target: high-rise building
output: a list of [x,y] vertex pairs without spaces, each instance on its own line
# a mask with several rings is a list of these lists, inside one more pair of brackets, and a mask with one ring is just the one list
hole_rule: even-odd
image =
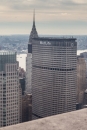
[[22,90],[22,95],[26,94],[25,93],[25,78],[19,78],[20,86]]
[[26,93],[28,93],[26,94],[31,93],[31,77],[32,71],[31,73],[32,69],[32,53],[27,53],[26,62],[26,84],[25,89],[26,87],[25,92]]
[[16,60],[16,53],[14,52],[4,51],[0,51],[0,127],[16,124],[21,122],[21,109],[20,111],[21,107],[21,89],[19,87],[19,82],[18,63]]
[[[22,92],[22,95],[26,94],[25,93],[25,72],[23,68],[19,67],[19,81]],[[21,97],[21,99],[22,99],[22,98]]]
[[34,11],[33,20],[33,24],[31,32],[29,37],[28,50],[26,61],[26,93],[27,93],[31,94],[32,92],[31,80],[32,72],[32,38],[37,38],[38,36],[38,34],[36,30],[35,21],[35,13]]
[[84,95],[86,88],[86,64],[85,59],[80,56],[78,56],[77,59],[77,101],[79,108],[82,108],[84,104]]
[[75,38],[42,38],[38,37],[40,38],[34,38],[32,42],[32,107],[33,119],[38,118],[42,118],[44,117],[62,113],[71,111],[76,110],[76,96],[77,76],[77,43]]
[[86,90],[87,88],[87,52],[82,52],[84,53],[80,53],[80,57],[84,58],[86,63]]
[[26,94],[22,96],[22,122],[24,122],[32,120],[32,94]]
[[87,88],[84,93],[84,109],[86,104],[86,109],[87,107]]

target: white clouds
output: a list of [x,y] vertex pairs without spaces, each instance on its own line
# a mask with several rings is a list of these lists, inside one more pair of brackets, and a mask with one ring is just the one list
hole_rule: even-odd
[[[49,19],[54,21],[60,17],[60,20],[66,19],[71,20],[78,20],[80,18],[82,20],[86,19],[87,6],[86,4],[82,4],[80,3],[85,3],[86,0],[55,0],[57,1],[49,0],[4,0],[0,0],[0,15],[1,21],[5,21],[3,20],[12,21],[27,21],[31,19],[32,17],[33,10],[35,7],[37,15],[37,20],[40,21],[44,20],[45,21]],[[67,17],[64,17],[65,16]],[[5,19],[6,17],[6,20]]]
[[[83,4],[87,3],[86,0],[55,0],[57,1],[53,0],[55,1],[51,0],[2,0],[4,1],[0,0],[0,8],[3,8],[4,11],[12,10],[13,11],[19,11],[17,10],[22,11],[27,11],[25,10],[29,11],[33,9],[34,8],[38,9],[36,10],[45,11],[43,10],[50,11],[54,11],[54,10],[59,11],[70,10],[68,11],[72,10],[76,10],[77,9],[78,11],[78,7],[76,7],[77,3],[79,6],[79,4]],[[83,6],[82,8],[84,8]]]

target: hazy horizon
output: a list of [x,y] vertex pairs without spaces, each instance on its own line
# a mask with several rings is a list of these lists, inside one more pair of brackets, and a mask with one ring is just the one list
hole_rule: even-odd
[[[70,37],[75,36],[87,36],[87,34],[81,34],[83,35],[79,34],[75,34],[73,35],[67,34],[68,35],[62,34],[63,35],[58,35],[54,34],[56,35],[52,34],[54,35],[50,34],[52,35],[48,34],[37,34],[40,36],[55,36],[53,37],[60,36],[69,36],[67,37],[72,36]],[[18,36],[16,35],[21,36],[23,35],[24,36],[30,36],[30,34],[3,34],[1,35],[0,33],[0,36]]]

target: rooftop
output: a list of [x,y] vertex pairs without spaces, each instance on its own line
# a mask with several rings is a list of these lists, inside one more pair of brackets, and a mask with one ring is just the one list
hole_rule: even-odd
[[41,119],[28,122],[19,124],[6,127],[0,128],[0,130],[87,130],[87,109],[84,109],[80,110],[71,112],[58,115],[45,118]]
[[13,51],[0,50],[0,55],[9,55],[12,54],[10,55],[17,53]]
[[51,40],[49,41],[61,40],[61,41],[64,40],[62,41],[67,40],[69,41],[74,40],[74,41],[78,39],[71,37],[70,38],[64,37],[37,37],[39,38],[34,38],[32,39],[39,40]]

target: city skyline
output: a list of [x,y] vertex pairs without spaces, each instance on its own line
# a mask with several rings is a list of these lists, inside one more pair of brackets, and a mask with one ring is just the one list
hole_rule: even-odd
[[86,35],[87,33],[86,26],[87,28],[87,18],[86,14],[87,10],[87,1],[83,0],[61,0],[53,2],[52,0],[44,0],[46,1],[38,0],[22,0],[16,1],[18,0],[11,0],[13,1],[8,0],[2,1],[0,0],[0,19],[1,17],[0,24],[0,35],[19,34],[29,34],[30,30],[31,30],[32,22],[33,17],[32,16],[34,7],[36,11],[36,25],[38,29],[38,33],[41,34],[46,34],[53,35],[51,34],[58,35],[76,35]]

